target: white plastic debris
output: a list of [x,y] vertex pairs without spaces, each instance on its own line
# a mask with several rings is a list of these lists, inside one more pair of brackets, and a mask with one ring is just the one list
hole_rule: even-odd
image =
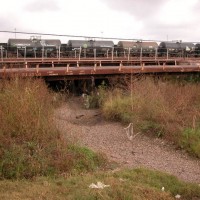
[[174,197],[177,199],[180,199],[181,197],[182,196],[178,194]]
[[124,129],[126,132],[128,139],[131,141],[139,134],[141,133],[139,132],[134,135],[133,127],[133,123],[130,123],[128,127],[124,128]]
[[165,189],[163,186],[161,190],[164,191]]
[[107,187],[110,187],[110,185],[106,185],[101,182],[97,182],[97,184],[92,183],[89,187],[89,188],[96,189],[103,189]]

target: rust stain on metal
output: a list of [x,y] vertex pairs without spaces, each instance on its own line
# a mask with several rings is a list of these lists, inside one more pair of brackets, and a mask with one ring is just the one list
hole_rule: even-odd
[[[37,59],[27,59],[26,61],[23,59],[5,59],[2,61],[0,61],[0,78],[6,77],[10,77],[14,75],[25,76],[36,76],[47,77],[56,76],[59,78],[60,76],[64,77],[73,76],[80,76],[80,78],[84,76],[99,75],[115,75],[137,73],[151,73],[182,72],[180,73],[189,72],[200,72],[200,59],[184,59],[178,58],[170,59],[160,58],[156,60],[153,58],[143,58],[143,60],[137,59],[130,59],[130,60],[119,58],[121,59],[113,59],[115,60],[105,59],[106,58],[100,60],[97,58],[96,60],[90,59],[79,60],[69,58],[71,59],[62,59],[58,60],[54,59],[43,59],[45,60]],[[97,59],[99,64],[99,67],[97,64]],[[76,66],[78,62],[78,67]]]

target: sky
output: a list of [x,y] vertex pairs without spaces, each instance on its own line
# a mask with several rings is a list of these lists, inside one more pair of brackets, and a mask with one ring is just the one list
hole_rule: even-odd
[[[5,0],[0,8],[0,31],[13,31],[26,32],[49,33],[67,35],[80,35],[93,37],[97,36],[101,37],[124,38],[140,40],[153,40],[166,41],[179,40],[193,42],[200,42],[200,0],[18,0]],[[15,33],[0,33],[0,42],[6,42],[10,38],[15,38]],[[61,39],[62,43],[67,43],[68,40],[73,38],[65,37],[52,37],[42,36],[43,39],[48,38],[57,39]],[[16,34],[16,38],[30,38],[30,35]]]

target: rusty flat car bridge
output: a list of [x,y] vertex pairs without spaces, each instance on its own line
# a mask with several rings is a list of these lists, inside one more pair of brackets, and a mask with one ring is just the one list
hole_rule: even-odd
[[0,61],[0,78],[7,78],[15,76],[28,77],[43,77],[48,80],[79,79],[87,79],[93,77],[105,78],[107,76],[131,74],[164,73],[179,73],[200,72],[200,59],[194,58],[144,58],[146,57],[140,58],[122,58],[118,57],[114,58],[82,58],[77,58],[2,58]]

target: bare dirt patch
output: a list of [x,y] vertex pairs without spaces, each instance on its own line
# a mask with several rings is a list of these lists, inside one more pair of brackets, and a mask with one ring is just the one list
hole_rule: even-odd
[[177,149],[172,145],[160,139],[147,137],[146,135],[142,134],[138,135],[133,141],[133,143],[129,141],[125,132],[124,127],[120,123],[108,122],[103,119],[99,110],[87,110],[83,108],[81,98],[73,98],[71,100],[56,111],[56,120],[58,128],[63,132],[65,136],[91,148],[96,151],[106,154],[109,159],[118,163],[122,167],[132,167],[130,168],[142,167],[164,171],[176,176],[181,179],[186,181],[200,183],[200,160],[192,158],[182,151]]

